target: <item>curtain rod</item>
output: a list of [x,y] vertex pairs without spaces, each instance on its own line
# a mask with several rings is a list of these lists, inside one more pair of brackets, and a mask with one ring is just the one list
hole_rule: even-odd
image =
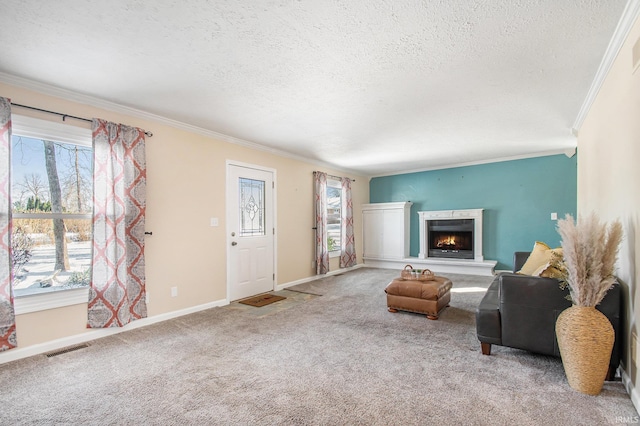
[[[328,177],[334,178],[339,180],[343,177],[332,175],[328,175]],[[357,180],[353,179],[349,179],[352,181],[350,182],[354,182]]]
[[[62,121],[65,121],[66,118],[70,118],[87,122],[91,122],[94,120],[85,118],[67,114],[57,112],[43,109],[25,105],[15,103],[11,102],[11,105],[14,106],[33,110],[46,113],[57,115],[62,117]],[[154,134],[150,131],[144,131],[145,135],[151,138]]]
[[[343,179],[342,178],[342,177],[329,174],[327,174],[327,177],[333,178],[337,180]],[[351,182],[356,182],[356,180],[355,179],[351,179],[350,178]],[[316,173],[315,171],[314,173]]]

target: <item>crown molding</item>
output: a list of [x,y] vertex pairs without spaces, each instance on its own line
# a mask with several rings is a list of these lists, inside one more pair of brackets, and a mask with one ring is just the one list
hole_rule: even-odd
[[640,16],[640,0],[629,0],[626,5],[622,15],[607,48],[590,88],[575,120],[572,131],[577,135],[602,85],[631,29],[633,25]]
[[240,146],[307,163],[325,167],[349,174],[362,176],[362,172],[341,168],[333,164],[319,160],[315,160],[285,151],[265,146],[257,143],[227,135],[200,127],[162,116],[126,106],[99,98],[75,92],[40,82],[0,72],[0,83],[8,84],[66,100],[83,104],[110,111],[149,121],[155,122],[192,133]]
[[392,172],[381,174],[372,175],[369,179],[373,178],[391,176],[432,171],[471,166],[495,163],[541,157],[557,155],[562,154],[570,158],[577,152],[575,147],[570,148],[566,148],[537,152],[526,154],[503,157],[494,158],[483,160],[460,163],[453,163],[449,164],[417,169],[408,170],[400,172]]

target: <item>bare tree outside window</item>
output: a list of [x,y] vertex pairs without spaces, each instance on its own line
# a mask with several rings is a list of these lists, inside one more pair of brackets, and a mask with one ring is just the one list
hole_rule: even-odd
[[[53,142],[49,141],[43,141],[45,154],[45,161],[51,199],[52,213],[63,213],[62,202],[62,197],[56,163],[55,147]],[[69,264],[65,234],[64,219],[53,217],[53,231],[55,243],[55,270],[66,271],[69,269]]]
[[20,199],[22,200],[22,196],[25,194],[29,194],[34,200],[43,200],[48,198],[47,183],[43,180],[42,176],[36,173],[31,173],[28,175],[23,177],[22,183],[17,186],[21,189],[20,193],[21,195]]

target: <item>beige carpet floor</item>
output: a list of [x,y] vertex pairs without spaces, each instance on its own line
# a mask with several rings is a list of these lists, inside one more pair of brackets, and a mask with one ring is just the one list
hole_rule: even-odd
[[0,424],[15,425],[254,425],[589,425],[620,424],[620,419],[637,419],[637,414],[621,382],[607,382],[600,396],[588,396],[573,391],[567,384],[560,359],[495,346],[491,356],[482,356],[475,335],[475,310],[491,278],[449,274],[454,284],[451,305],[435,322],[413,313],[387,313],[383,288],[399,272],[364,268],[338,276],[329,277],[282,291],[288,299],[260,308],[231,304],[93,341],[88,348],[48,358],[44,354],[0,366]]

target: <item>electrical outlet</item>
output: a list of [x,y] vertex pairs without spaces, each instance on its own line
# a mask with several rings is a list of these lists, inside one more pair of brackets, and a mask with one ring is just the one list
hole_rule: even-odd
[[178,294],[178,288],[176,287],[171,287],[171,297],[176,297]]
[[148,304],[149,304],[150,300],[150,297],[148,293],[146,293],[145,296],[145,303]]
[[552,212],[554,213],[551,213],[551,220],[558,220],[558,216],[556,212]]
[[634,365],[637,365],[636,360],[637,362],[637,350],[638,352],[637,343],[637,337],[636,333],[632,333],[631,340],[631,358]]

